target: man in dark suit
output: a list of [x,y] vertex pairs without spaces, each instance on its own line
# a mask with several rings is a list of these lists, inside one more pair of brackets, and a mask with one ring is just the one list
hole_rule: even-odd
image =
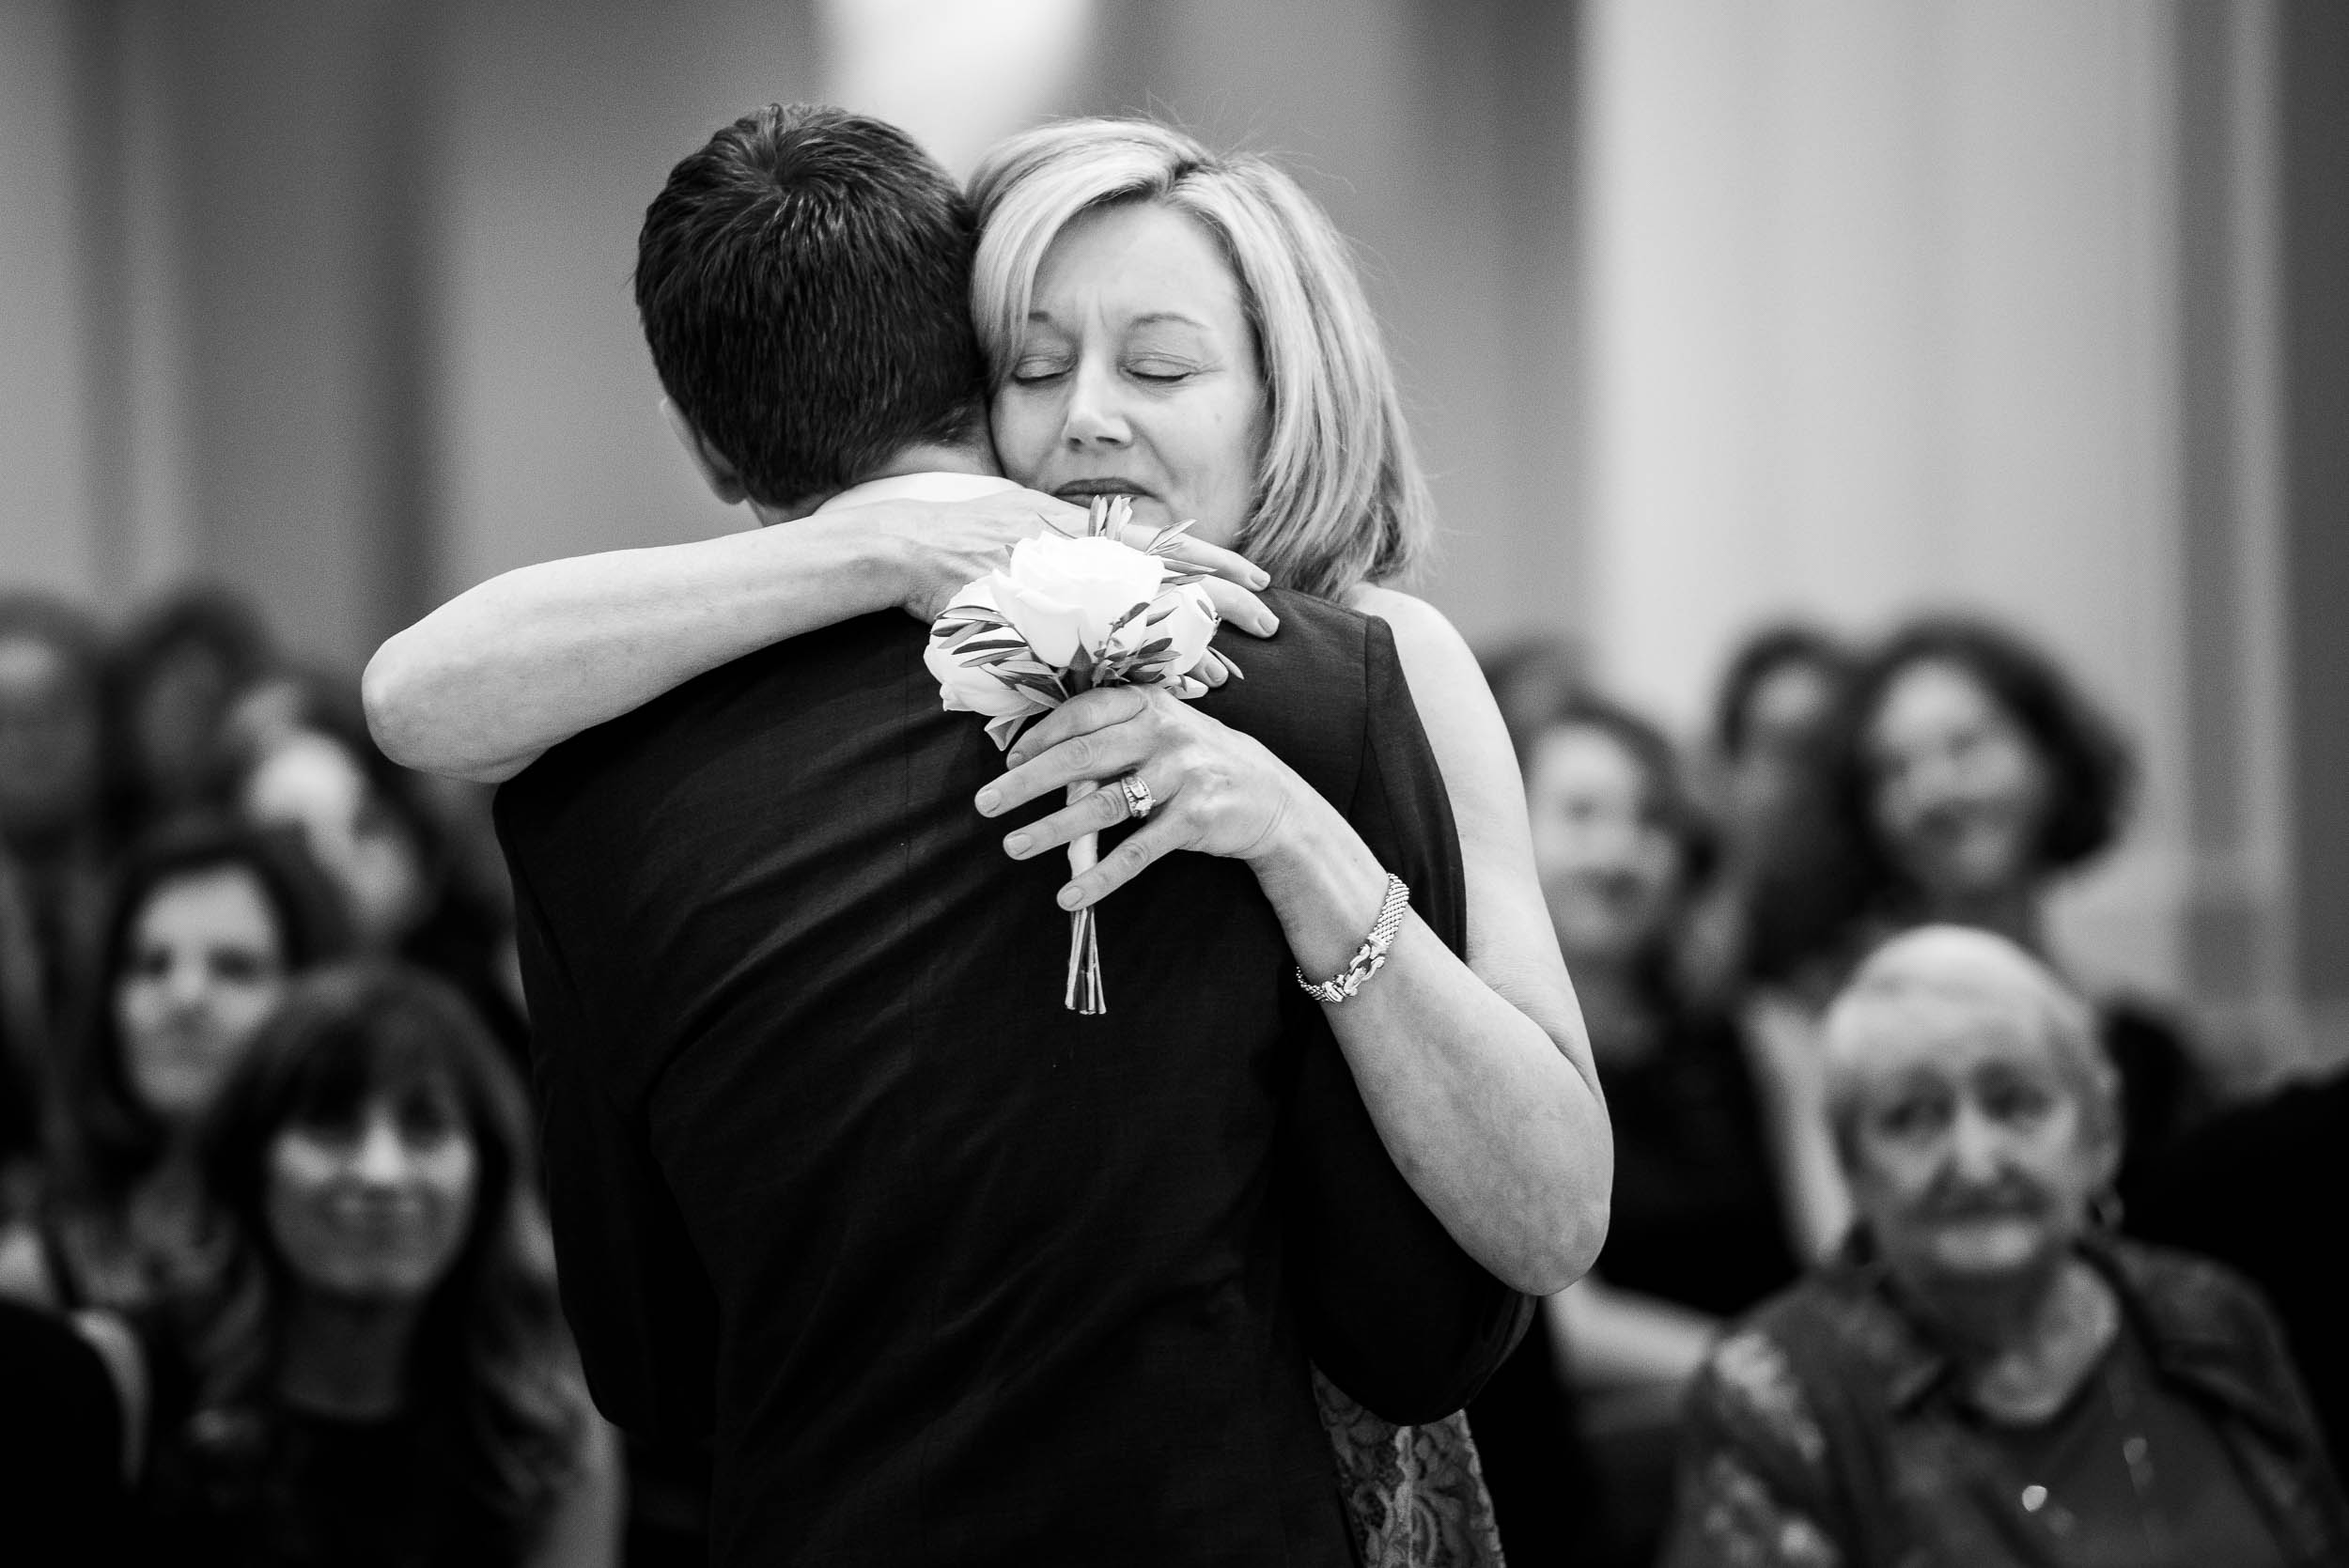
[[[624,1428],[713,1441],[712,1545],[718,1561],[1344,1563],[1352,1557],[1306,1357],[1376,1411],[1407,1421],[1457,1409],[1524,1327],[1526,1304],[1459,1252],[1388,1162],[1320,1012],[1296,986],[1281,926],[1243,863],[1190,854],[1157,864],[1107,907],[1100,950],[1118,1012],[1084,1017],[1061,1005],[1067,930],[1053,863],[1011,862],[971,799],[1003,764],[976,718],[941,711],[920,626],[895,614],[861,618],[752,654],[552,749],[501,791],[496,815],[516,889],[538,1106],[566,1302],[598,1402]],[[685,435],[721,492],[778,522],[883,483],[988,484],[983,372],[966,312],[972,225],[955,185],[896,132],[836,111],[786,109],[747,116],[678,167],[647,216],[636,286],[649,340]],[[1276,596],[1283,630],[1206,709],[1262,739],[1344,812],[1447,941],[1462,940],[1466,895],[1447,800],[1384,624],[1296,596]]]

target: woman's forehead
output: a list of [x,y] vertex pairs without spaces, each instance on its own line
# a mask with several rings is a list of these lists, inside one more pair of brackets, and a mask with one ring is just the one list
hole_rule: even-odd
[[1037,274],[1032,313],[1052,320],[1098,313],[1130,325],[1139,322],[1223,330],[1244,323],[1238,280],[1213,237],[1198,220],[1164,203],[1137,201],[1092,210],[1075,216],[1051,241]]
[[1923,1075],[1955,1079],[1986,1065],[1997,1063],[2058,1070],[2059,1053],[2044,1018],[2028,996],[1920,987],[1849,1000],[1835,1021],[1831,1048],[1841,1070],[1863,1084]]

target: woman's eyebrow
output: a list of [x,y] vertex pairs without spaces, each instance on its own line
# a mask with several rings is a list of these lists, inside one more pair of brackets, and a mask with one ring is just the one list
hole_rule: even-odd
[[1198,319],[1181,312],[1162,310],[1141,314],[1130,318],[1128,325],[1132,327],[1143,327],[1160,324],[1171,323],[1206,330],[1206,324]]

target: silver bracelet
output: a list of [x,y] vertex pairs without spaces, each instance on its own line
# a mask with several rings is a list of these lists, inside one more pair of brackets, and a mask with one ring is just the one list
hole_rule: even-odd
[[1352,998],[1383,965],[1409,906],[1409,889],[1400,877],[1389,873],[1385,895],[1375,926],[1345,970],[1319,985],[1307,980],[1300,968],[1295,970],[1298,984],[1317,1001],[1333,1005]]

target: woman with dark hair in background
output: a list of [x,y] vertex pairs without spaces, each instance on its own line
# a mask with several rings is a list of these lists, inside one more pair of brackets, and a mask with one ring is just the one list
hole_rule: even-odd
[[[2045,908],[2052,885],[2108,848],[2119,832],[2133,775],[2128,749],[2115,730],[2047,657],[2007,630],[1974,618],[1921,619],[1900,630],[1868,660],[1853,685],[1835,753],[1834,801],[1864,872],[1867,899],[1845,929],[1845,939],[1863,946],[1870,935],[1930,921],[1997,931],[2036,955],[2047,955]],[[2101,1040],[2120,1074],[2127,1140],[2119,1190],[2124,1199],[2147,1161],[2163,1152],[2209,1102],[2203,1076],[2177,1030],[2152,1010],[2131,1001],[2110,1001],[2098,1008]]]
[[94,623],[75,607],[47,595],[0,592],[0,851],[15,861],[17,896],[29,922],[38,962],[41,1010],[52,1027],[60,1021],[93,949],[109,842],[102,807],[105,790],[101,638]]
[[193,1129],[294,972],[342,949],[342,926],[334,905],[297,844],[224,822],[194,821],[165,831],[131,850],[114,880],[95,983],[86,1000],[80,1038],[58,1072],[55,1163],[39,1207],[37,1266],[25,1272],[23,1248],[10,1247],[11,1274],[0,1290],[62,1308],[141,1309],[195,1260],[189,1249],[196,1196],[190,1163]]
[[275,655],[261,615],[242,596],[224,588],[192,588],[174,594],[143,612],[117,642],[107,668],[107,683],[117,756],[114,808],[120,831],[131,837],[192,809],[219,803],[210,798],[222,783],[224,727],[234,704],[272,668]]
[[1689,964],[1693,981],[1708,994],[1728,1000],[1751,982],[1781,983],[1819,929],[1847,908],[1853,878],[1852,858],[1830,853],[1835,841],[1826,782],[1834,721],[1859,662],[1856,653],[1830,634],[1806,623],[1786,622],[1761,629],[1741,644],[1723,675],[1714,716],[1715,805],[1722,849],[1712,885],[1691,916]]
[[[486,789],[430,779],[391,762],[369,737],[356,688],[345,680],[313,672],[280,676],[254,689],[232,720],[238,761],[228,787],[234,808],[257,823],[297,830],[346,905],[358,951],[412,962],[457,986],[520,1070],[524,1064],[528,1031],[521,1003],[503,862],[487,840]],[[470,795],[485,819],[475,825],[487,846],[477,850],[449,807],[457,791]]]
[[[1703,877],[1712,846],[1684,785],[1676,750],[1659,729],[1626,707],[1585,692],[1559,691],[1517,731],[1535,861],[1551,924],[1584,1015],[1615,1135],[1613,1208],[1607,1242],[1590,1276],[1548,1302],[1547,1334],[1530,1338],[1470,1411],[1506,1546],[1518,1560],[1646,1561],[1668,1514],[1678,1401],[1723,1318],[1748,1308],[1796,1277],[1756,1096],[1735,1023],[1688,997],[1675,951],[1690,891]],[[1563,1375],[1584,1452],[1563,1458],[1550,1452]],[[1579,1470],[1597,1485],[1579,1510],[1560,1495]]]
[[405,966],[367,964],[334,968],[296,982],[225,1089],[202,1133],[198,1160],[224,1261],[209,1290],[178,1304],[163,1366],[151,1492],[160,1541],[193,1563],[462,1568],[539,1563],[588,1568],[615,1561],[618,1502],[609,1433],[592,1415],[561,1327],[521,1091],[462,1000],[441,982]]

